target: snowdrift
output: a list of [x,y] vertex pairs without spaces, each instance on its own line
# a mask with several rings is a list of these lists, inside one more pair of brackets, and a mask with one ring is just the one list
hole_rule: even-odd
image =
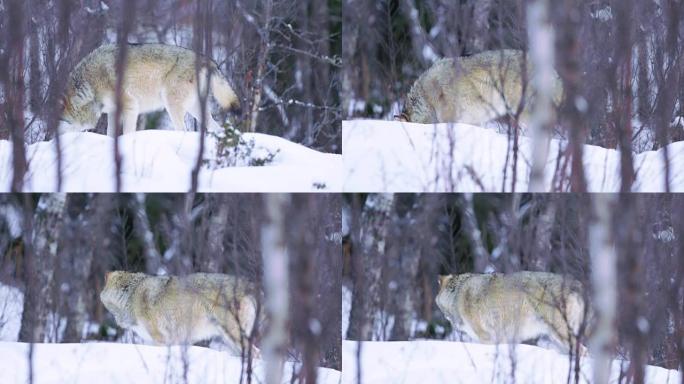
[[[362,342],[361,362],[362,384],[397,383],[505,383],[514,381],[518,383],[551,383],[566,384],[570,370],[567,356],[551,350],[529,345],[490,345],[445,341],[430,341],[423,340],[400,342]],[[357,341],[343,341],[343,356],[342,383],[356,383],[357,367]],[[647,366],[645,383],[679,383],[681,379],[679,372],[657,367]],[[587,383],[592,381],[592,358],[586,358],[581,361],[580,382]],[[626,370],[628,362],[614,360],[612,365],[611,382],[617,382],[622,364]],[[511,376],[511,355],[516,357],[515,380]],[[574,370],[572,378],[574,383]]]
[[[183,368],[183,352],[181,347],[167,347],[110,343],[89,343],[85,344],[34,344],[34,384],[49,383],[168,383],[185,382]],[[225,353],[202,347],[187,347],[186,352],[188,364],[187,383],[240,383],[241,361],[239,357],[230,356]],[[27,358],[28,344],[3,342],[0,345],[0,360],[2,364],[0,371],[0,382],[8,384],[25,383],[28,377],[28,362]],[[318,383],[335,384],[339,383],[341,372],[332,369],[318,368]],[[265,363],[260,360],[254,360],[252,382],[264,382]],[[286,362],[283,375],[283,383],[288,383],[293,369],[300,370],[291,362]]]
[[16,341],[19,334],[23,309],[23,293],[17,288],[6,285],[0,283],[0,341]]
[[[482,192],[512,192],[512,181],[515,176],[515,191],[527,191],[531,164],[532,140],[528,137],[520,137],[517,167],[513,171],[513,151],[507,135],[498,133],[493,129],[464,124],[421,124],[390,121],[355,120],[343,122],[344,188],[345,192]],[[618,151],[595,146],[585,145],[583,161],[589,192],[614,192],[620,189],[620,155]],[[632,189],[636,192],[664,192],[665,169],[662,150],[644,152],[633,156],[637,177]],[[684,191],[684,141],[668,145],[670,164],[670,191]],[[551,187],[557,164],[558,155],[567,145],[567,141],[551,140],[545,175],[546,191],[557,190]]]
[[[255,133],[245,133],[242,138],[253,143],[252,153],[258,156],[268,153],[272,154],[272,160],[262,166],[243,166],[203,167],[199,175],[198,190],[204,192],[304,192],[308,191],[339,192],[342,187],[342,162],[341,155],[321,153],[279,137]],[[121,136],[119,144],[122,161],[122,191],[127,192],[187,192],[190,188],[191,172],[196,163],[199,150],[199,132],[156,130],[147,130]],[[62,170],[62,191],[67,192],[115,192],[115,166],[113,154],[113,139],[101,134],[85,132],[61,134]],[[26,147],[29,169],[25,178],[25,190],[39,192],[57,191],[56,152],[54,141],[35,143]],[[0,141],[0,192],[9,190],[12,176],[12,150],[10,141]],[[210,165],[217,162],[215,138],[206,137],[203,160]]]

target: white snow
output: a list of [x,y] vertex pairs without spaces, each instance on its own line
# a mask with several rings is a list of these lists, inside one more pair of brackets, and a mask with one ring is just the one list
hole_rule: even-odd
[[352,291],[346,286],[342,284],[342,305],[341,316],[342,314],[341,324],[342,338],[346,337],[348,330],[350,319],[350,315],[352,303]]
[[[225,353],[202,347],[187,347],[186,352],[188,364],[187,381],[184,380],[183,363],[183,347],[167,347],[112,343],[87,343],[85,344],[34,344],[34,383],[96,383],[100,384],[115,383],[239,383],[242,368],[241,359]],[[6,384],[25,383],[28,376],[28,362],[27,358],[28,344],[0,342],[0,382]],[[338,384],[342,373],[332,369],[318,368],[318,383],[327,384]],[[254,359],[253,383],[264,382],[264,361]],[[284,367],[283,382],[288,383],[294,369],[299,370],[299,366],[287,361]]]
[[[416,341],[386,342],[362,342],[361,361],[362,384],[383,383],[454,383],[554,383],[565,384],[570,370],[568,356],[555,351],[528,345],[491,345],[446,341],[434,341],[420,340]],[[358,342],[344,340],[342,352],[343,356],[342,383],[356,383]],[[681,379],[677,371],[647,365],[645,383],[679,383]],[[581,360],[580,383],[588,383],[592,376],[592,359],[588,357]],[[622,364],[625,370],[629,362],[614,360],[611,369],[611,383],[617,382]],[[511,356],[515,357],[515,380],[511,374]]]
[[[203,166],[199,177],[198,190],[205,192],[302,192],[311,191],[340,192],[342,185],[342,164],[341,155],[322,153],[278,137],[264,134],[248,133],[242,135],[246,141],[254,140],[254,153],[275,153],[272,162],[264,166],[237,166],[212,169]],[[146,130],[121,136],[119,144],[122,160],[122,190],[126,192],[187,192],[190,188],[191,172],[195,165],[199,146],[199,132],[156,130]],[[115,191],[113,147],[113,139],[101,134],[85,132],[61,134],[63,192],[108,192]],[[25,191],[49,192],[57,190],[55,143],[50,141],[36,143],[26,146],[29,168],[25,180]],[[9,190],[12,176],[12,149],[10,141],[0,141],[0,192]],[[206,137],[204,160],[211,162],[216,161],[216,144],[213,137]]]
[[0,220],[4,220],[7,226],[11,240],[20,237],[22,231],[23,221],[22,217],[22,213],[15,205],[9,204],[0,204]]
[[0,341],[14,341],[18,340],[21,323],[21,316],[23,309],[23,294],[19,289],[2,284],[0,284]]
[[[510,192],[513,172],[513,150],[508,137],[494,130],[466,124],[421,124],[390,121],[352,120],[343,122],[344,192],[431,192],[468,191]],[[589,192],[614,192],[620,189],[620,153],[616,150],[585,144],[583,161]],[[648,151],[632,155],[637,175],[632,189],[636,192],[664,192],[664,178],[665,172],[662,149],[657,151]],[[670,164],[670,188],[672,192],[684,192],[684,142],[676,142],[668,145]],[[515,191],[527,191],[530,169],[532,141],[529,137],[520,136],[519,143]],[[545,168],[545,190],[557,190],[551,187],[559,153],[565,149],[568,142],[552,138]],[[562,190],[568,190],[567,176]],[[564,175],[569,174],[569,163]]]

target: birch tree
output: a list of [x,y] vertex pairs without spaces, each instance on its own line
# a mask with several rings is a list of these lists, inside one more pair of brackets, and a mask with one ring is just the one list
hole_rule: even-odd
[[374,315],[373,310],[380,302],[382,266],[382,260],[385,254],[387,232],[395,196],[391,194],[371,194],[366,199],[360,219],[358,239],[360,246],[360,252],[353,256],[354,270],[354,281],[350,322],[347,337],[353,340],[372,340]]
[[42,194],[39,199],[33,215],[32,224],[30,231],[31,253],[26,255],[26,275],[27,289],[19,337],[20,341],[35,343],[44,341],[47,333],[47,324],[48,314],[53,302],[52,298],[53,280],[57,254],[59,237],[66,200],[66,194],[60,193]]
[[265,380],[266,384],[280,384],[282,380],[282,369],[285,358],[284,354],[288,336],[287,328],[289,300],[288,295],[289,288],[288,273],[288,253],[285,236],[285,212],[288,206],[290,197],[284,194],[266,194],[265,199],[266,221],[262,229],[262,250],[264,270],[264,281],[265,303],[266,312],[270,319],[270,328],[264,339],[263,345],[264,357],[266,361],[266,375]]
[[544,173],[547,162],[553,119],[553,98],[555,78],[554,61],[554,31],[549,19],[549,5],[548,0],[537,0],[529,3],[527,10],[528,36],[532,70],[532,92],[535,96],[532,108],[531,130],[533,136],[532,151],[532,163],[530,173],[529,192],[542,192],[546,190]]
[[615,197],[608,194],[597,194],[593,196],[594,219],[589,228],[589,241],[594,291],[593,301],[597,319],[595,330],[590,341],[590,348],[594,361],[593,381],[597,384],[605,384],[609,382],[614,344],[616,338],[615,329],[615,324],[617,312],[617,259],[613,234],[612,213],[615,208]]

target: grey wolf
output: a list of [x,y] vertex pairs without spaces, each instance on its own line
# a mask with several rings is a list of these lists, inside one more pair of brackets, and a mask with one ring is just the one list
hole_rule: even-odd
[[[201,116],[197,87],[198,80],[195,68],[197,56],[193,51],[175,46],[156,44],[128,45],[126,65],[123,77],[121,116],[123,134],[134,132],[136,128],[137,116],[142,113],[163,109],[167,110],[175,130],[184,130],[184,118],[186,112],[199,120]],[[117,45],[104,45],[91,52],[77,64],[68,78],[65,93],[62,100],[63,110],[62,120],[66,123],[59,126],[62,131],[75,129],[79,130],[92,129],[103,112],[108,116],[107,134],[113,137],[116,133],[114,119],[116,107],[115,91],[116,85],[116,72],[115,67],[118,50]],[[240,107],[239,99],[227,80],[222,76],[213,62],[204,59],[199,74],[199,82],[202,94],[206,91],[206,71],[211,71],[209,90],[218,104],[224,109],[238,111]],[[216,131],[220,128],[207,111],[206,116],[207,127],[211,131]]]
[[113,314],[118,325],[123,328],[132,330],[144,339],[160,344],[189,344],[219,336],[235,351],[239,353],[247,346],[247,338],[257,321],[258,306],[256,289],[253,285],[243,279],[228,275],[203,273],[196,273],[181,277],[171,276],[151,276],[141,273],[116,271],[107,273],[105,286],[100,295],[101,302]]
[[[581,284],[572,278],[552,273],[523,271],[509,274],[464,274],[439,276],[440,289],[435,301],[453,327],[465,333],[475,340],[484,343],[517,343],[546,336],[562,351],[568,352],[571,344],[575,345],[576,337],[584,320],[585,308]],[[580,345],[580,354],[586,354],[586,346]]]

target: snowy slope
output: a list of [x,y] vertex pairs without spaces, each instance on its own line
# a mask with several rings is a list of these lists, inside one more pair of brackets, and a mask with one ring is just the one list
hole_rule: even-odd
[[[344,190],[348,192],[376,192],[385,191],[402,192],[487,191],[492,192],[511,191],[513,171],[512,144],[509,149],[508,137],[491,129],[464,124],[420,124],[389,121],[354,120],[343,122]],[[595,146],[585,145],[584,150],[584,162],[589,192],[619,191],[620,181],[619,171],[620,163],[618,151]],[[664,190],[664,172],[662,151],[649,151],[634,155],[634,164],[638,176],[632,190],[643,192],[660,192]],[[527,191],[531,157],[532,139],[520,136],[516,176],[515,191]],[[684,191],[684,142],[676,142],[668,146],[671,168],[670,187],[672,191]],[[568,143],[564,141],[552,140],[545,172],[547,190],[551,190],[551,184],[559,153]]]
[[[550,383],[566,384],[569,370],[568,356],[551,350],[529,345],[516,345],[512,352],[509,345],[490,345],[445,341],[429,341],[423,340],[402,342],[362,342],[361,366],[362,384],[401,383],[407,384],[418,383],[507,383],[511,382],[524,383]],[[356,383],[357,367],[357,359],[356,355],[358,343],[353,341],[343,341],[343,383]],[[646,383],[679,383],[681,379],[678,372],[648,365],[646,372]],[[586,358],[581,361],[580,383],[590,382],[592,377],[591,358]],[[612,365],[611,382],[617,382],[621,363],[628,363],[615,360]],[[511,375],[511,355],[516,357],[515,381]]]
[[[165,347],[110,343],[91,343],[87,344],[35,344],[33,365],[34,371],[34,383],[96,383],[100,384],[117,383],[185,383],[183,369],[182,351],[180,347]],[[201,347],[188,347],[187,352],[188,364],[187,383],[240,383],[241,361],[239,357],[233,357],[221,352]],[[28,363],[27,358],[28,344],[0,342],[0,383],[10,384],[25,383],[28,376]],[[318,382],[324,384],[339,384],[341,372],[330,369],[318,368]],[[260,360],[254,360],[253,382],[259,383],[264,381],[264,363]],[[286,362],[283,374],[283,382],[288,384],[294,365],[290,362]]]
[[[214,169],[202,168],[199,179],[199,190],[207,192],[273,192],[280,191],[289,192],[312,191],[334,192],[341,190],[342,159],[340,155],[321,153],[276,136],[254,133],[242,135],[247,140],[254,140],[256,153],[267,151],[276,155],[269,165],[256,167],[239,166]],[[199,146],[199,133],[161,130],[147,130],[125,135],[120,138],[120,152],[122,156],[122,182],[124,191],[167,192],[187,192],[190,187],[191,172],[195,165]],[[106,192],[115,190],[113,147],[113,139],[96,133],[81,132],[61,134],[63,181],[63,192]],[[37,143],[27,146],[29,169],[24,186],[27,191],[47,192],[56,190],[56,153],[54,141]],[[0,141],[0,192],[8,190],[12,174],[12,151],[10,141]],[[204,159],[210,162],[215,159],[216,145],[213,138],[206,138]]]
[[23,309],[23,293],[18,289],[4,284],[0,284],[0,341],[16,341],[18,338],[21,322],[21,317]]

